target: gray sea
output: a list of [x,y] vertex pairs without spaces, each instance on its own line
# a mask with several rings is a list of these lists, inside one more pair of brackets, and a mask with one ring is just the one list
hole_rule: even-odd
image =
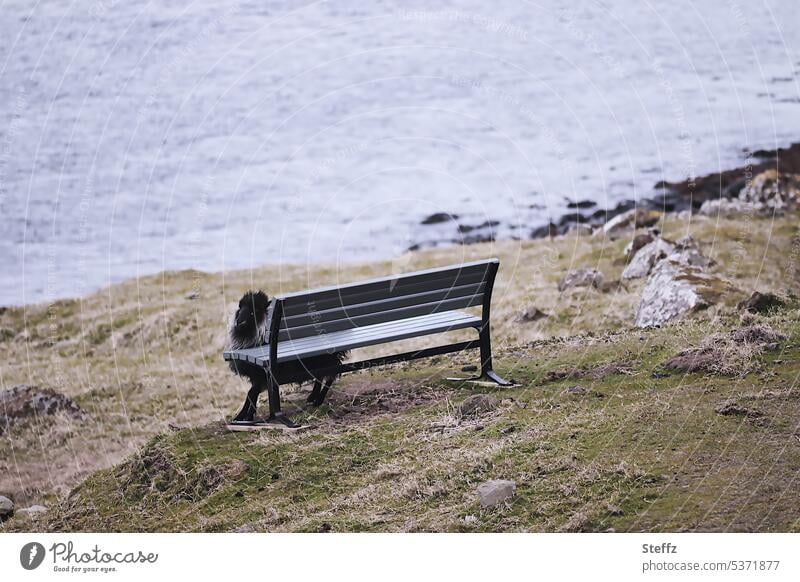
[[[31,303],[84,294],[123,279],[180,267],[216,270],[279,263],[351,261],[396,256],[415,243],[435,244],[458,237],[458,226],[496,220],[498,237],[527,236],[531,229],[562,213],[568,200],[593,200],[601,207],[651,195],[654,184],[741,165],[744,148],[772,148],[796,141],[800,135],[800,2],[784,0],[674,0],[667,2],[627,0],[401,2],[209,1],[0,1],[0,305]],[[455,213],[459,219],[431,226],[419,223],[437,211]]]

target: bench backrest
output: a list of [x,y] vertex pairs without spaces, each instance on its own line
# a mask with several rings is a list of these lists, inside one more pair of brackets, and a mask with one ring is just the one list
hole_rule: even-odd
[[272,321],[272,335],[276,334],[278,342],[313,336],[419,316],[484,305],[485,318],[489,315],[484,300],[489,299],[499,263],[496,258],[480,261],[381,278],[367,281],[283,295],[273,298],[271,313],[278,316],[278,321]]

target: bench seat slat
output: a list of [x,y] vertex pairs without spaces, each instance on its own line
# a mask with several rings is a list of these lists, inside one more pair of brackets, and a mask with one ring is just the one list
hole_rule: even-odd
[[[290,341],[283,341],[278,344],[278,363],[325,354],[331,351],[341,351],[442,332],[480,326],[481,319],[466,313],[457,311],[449,311],[443,313],[439,313],[383,323]],[[240,360],[263,366],[269,364],[269,345],[243,350],[226,351],[223,356],[227,360]]]
[[351,317],[346,317],[321,324],[316,323],[301,327],[286,329],[279,333],[279,342],[298,340],[307,337],[315,337],[319,335],[325,335],[349,329],[367,327],[386,322],[395,321],[402,321],[410,318],[482,305],[483,295],[467,296],[408,306]]

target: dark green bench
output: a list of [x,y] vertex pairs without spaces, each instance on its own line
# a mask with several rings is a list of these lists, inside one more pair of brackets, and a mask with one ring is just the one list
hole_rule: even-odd
[[[261,347],[223,352],[224,360],[240,360],[262,367],[267,372],[270,419],[295,426],[281,411],[279,385],[299,380],[292,375],[298,361],[318,355],[389,343],[410,338],[468,328],[476,329],[478,339],[445,344],[418,350],[341,364],[333,368],[316,371],[321,376],[349,372],[387,364],[478,348],[480,352],[480,375],[466,380],[485,378],[501,385],[511,385],[493,371],[490,332],[490,308],[492,291],[499,264],[498,258],[480,261],[277,296],[271,300],[268,318],[269,343]],[[482,308],[480,318],[460,310],[477,306]]]

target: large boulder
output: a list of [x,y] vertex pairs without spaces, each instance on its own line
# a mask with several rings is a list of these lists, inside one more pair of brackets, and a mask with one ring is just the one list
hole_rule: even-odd
[[513,481],[505,480],[490,480],[480,485],[477,490],[481,506],[484,508],[493,507],[512,497],[515,493],[516,485]]
[[731,289],[730,283],[714,275],[703,272],[700,268],[683,264],[679,261],[667,258],[658,263],[653,269],[643,290],[635,318],[635,326],[640,327],[649,327],[661,325],[687,313],[707,307],[717,302],[722,295]]
[[602,288],[604,280],[603,274],[594,269],[584,268],[568,271],[566,275],[558,282],[558,290],[561,292],[574,287],[593,287],[598,289]]
[[0,391],[0,435],[14,424],[31,419],[63,413],[70,417],[80,419],[87,417],[85,411],[72,399],[51,389],[25,385],[17,385],[8,390]]
[[666,258],[675,251],[675,245],[660,238],[657,238],[639,250],[633,257],[622,273],[621,279],[630,279],[646,277],[657,263]]

